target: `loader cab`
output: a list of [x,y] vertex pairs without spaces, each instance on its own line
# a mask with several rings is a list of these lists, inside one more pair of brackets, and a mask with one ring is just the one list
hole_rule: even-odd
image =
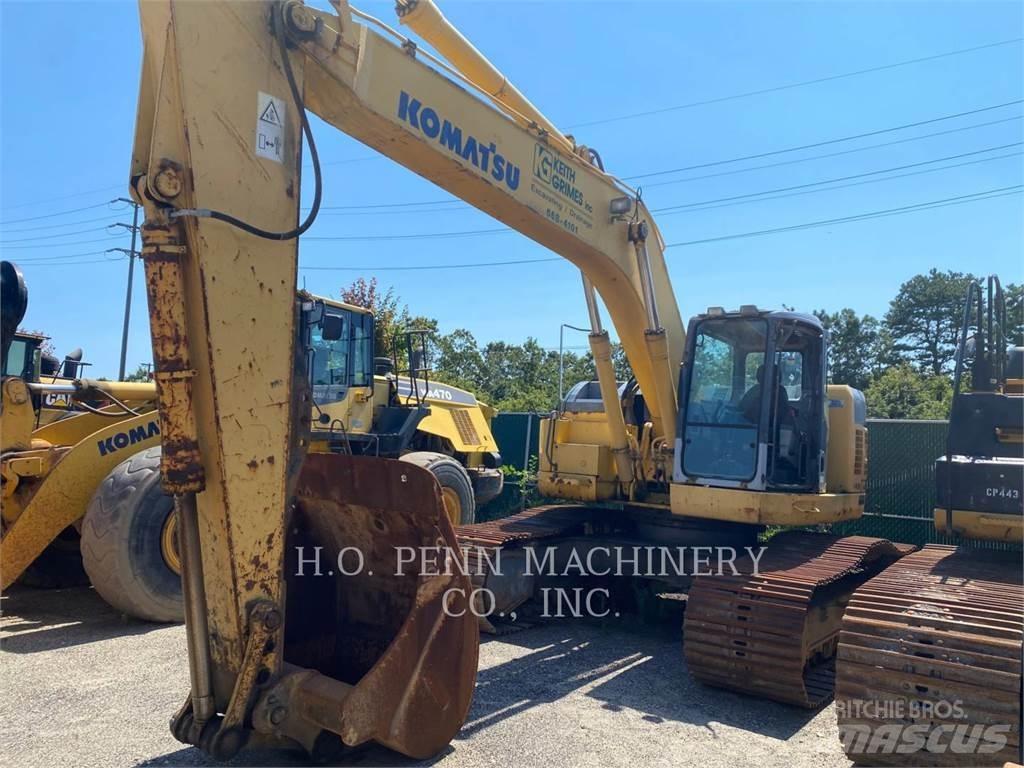
[[714,307],[690,321],[685,358],[680,381],[680,412],[674,474],[675,482],[705,486],[796,493],[821,493],[825,486],[825,454],[827,435],[825,392],[825,333],[819,321],[812,316],[791,312],[768,312],[748,305],[733,313]]
[[47,337],[18,331],[13,335],[5,362],[3,376],[16,376],[27,382],[34,382],[39,380],[40,376],[42,357],[42,346]]
[[316,299],[305,313],[307,336],[308,367],[314,403],[319,407],[345,400],[352,389],[372,388],[374,383],[374,317],[367,309]]

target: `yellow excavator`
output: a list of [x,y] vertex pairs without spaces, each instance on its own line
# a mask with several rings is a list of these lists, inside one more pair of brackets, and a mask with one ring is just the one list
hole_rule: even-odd
[[1021,550],[1024,531],[1024,347],[1010,344],[1005,297],[997,276],[969,285],[958,342],[946,454],[936,461],[935,530],[963,543],[959,546],[929,545],[891,566],[856,590],[844,615],[838,650],[836,703],[841,738],[847,755],[858,764],[953,766],[1022,763],[1021,741],[1022,653],[1024,646],[1024,569]]
[[[470,578],[458,568],[396,568],[396,550],[423,547],[454,551],[458,544],[508,552],[511,563],[526,546],[595,548],[620,544],[754,545],[764,526],[812,526],[853,519],[862,513],[867,455],[864,398],[851,388],[825,384],[826,334],[813,317],[746,306],[731,312],[712,306],[685,330],[670,283],[661,236],[639,193],[604,170],[599,153],[562,133],[453,27],[430,0],[398,0],[398,18],[444,58],[342,0],[325,12],[295,1],[190,3],[169,1],[140,3],[144,52],[130,184],[146,215],[142,238],[161,425],[163,486],[174,495],[183,568],[191,693],[171,722],[175,737],[223,759],[250,743],[300,745],[321,759],[371,740],[414,758],[432,755],[449,742],[467,715],[479,647],[472,589],[482,584],[511,605],[534,592],[527,574],[484,569]],[[529,510],[505,520],[452,529],[432,475],[400,462],[338,453],[313,454],[302,314],[294,303],[299,238],[318,216],[324,181],[307,111],[570,261],[581,270],[598,382],[542,424],[541,491],[577,503]],[[739,563],[734,576],[687,578],[686,654],[691,672],[708,682],[811,707],[831,696],[834,655],[843,608],[854,588],[908,551],[883,540],[785,531],[755,561]],[[614,377],[597,295],[601,295],[637,380],[620,389]],[[302,144],[312,165],[313,203],[300,219]]]

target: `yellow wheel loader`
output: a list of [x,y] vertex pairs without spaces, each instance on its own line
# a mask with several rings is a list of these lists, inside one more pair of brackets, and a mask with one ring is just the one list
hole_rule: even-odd
[[[1024,571],[1021,548],[1024,529],[1024,346],[1010,346],[1005,297],[997,276],[968,286],[958,344],[946,454],[935,462],[938,505],[934,511],[935,529],[960,541],[960,546],[930,545],[894,564],[855,591],[844,616],[838,649],[836,707],[842,744],[849,758],[863,765],[932,766],[1008,765],[1022,760],[1022,654],[1024,650]],[[988,542],[1000,542],[1002,551],[985,547]],[[963,386],[969,366],[970,386]]]
[[[427,334],[413,330],[406,334],[404,356],[398,355],[397,342],[391,357],[378,355],[374,347],[374,317],[369,310],[303,293],[299,294],[309,362],[313,409],[310,450],[400,459],[431,471],[439,483],[446,510],[454,526],[475,522],[475,510],[500,494],[503,486],[500,454],[489,427],[495,411],[468,392],[430,379],[427,363]],[[408,360],[408,370],[398,371],[399,359]]]
[[[0,450],[0,478],[3,502],[0,553],[4,589],[19,579],[36,586],[64,586],[84,582],[86,574],[99,593],[114,606],[133,615],[158,621],[180,620],[180,588],[174,558],[174,523],[168,503],[137,504],[136,488],[146,488],[154,502],[159,498],[159,428],[153,384],[67,379],[78,372],[67,365],[62,376],[39,374],[38,338],[15,332],[27,306],[28,295],[22,275],[11,262],[0,263],[3,304],[2,446]],[[51,410],[49,420],[42,423],[41,412]]]
[[[505,553],[510,566],[527,545],[569,556],[622,546],[752,546],[765,526],[812,526],[856,518],[862,513],[867,454],[863,398],[853,389],[825,384],[826,337],[819,322],[797,313],[712,308],[685,330],[665,264],[663,240],[639,193],[606,171],[598,153],[561,132],[447,21],[431,0],[398,0],[398,17],[445,58],[436,56],[397,30],[340,0],[327,12],[293,0],[139,3],[144,55],[129,187],[146,214],[142,235],[161,426],[163,488],[175,497],[192,690],[171,723],[174,736],[223,760],[250,743],[300,746],[321,759],[371,740],[418,759],[443,749],[462,724],[472,695],[478,640],[472,588],[480,585],[515,601],[530,597],[534,586],[527,573],[490,568],[470,579],[457,568],[396,568],[396,552],[422,547],[449,552],[461,543]],[[579,503],[529,510],[499,523],[462,526],[457,540],[434,476],[409,463],[346,451],[311,453],[314,442],[346,440],[311,408],[321,384],[304,345],[308,319],[294,302],[299,240],[317,218],[325,182],[306,110],[572,262],[582,273],[600,401],[585,410],[564,408],[543,422],[540,480],[544,493]],[[689,670],[707,682],[812,707],[832,694],[831,673],[843,605],[857,586],[906,552],[885,540],[786,532],[732,578],[700,575],[673,585],[689,593],[685,632]],[[619,394],[597,296],[610,314],[637,381]],[[304,144],[312,167],[313,202],[304,213],[298,195]],[[320,337],[344,337],[333,319]]]

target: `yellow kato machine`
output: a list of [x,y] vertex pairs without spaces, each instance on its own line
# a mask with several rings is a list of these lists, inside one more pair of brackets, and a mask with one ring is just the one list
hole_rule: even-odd
[[[1024,524],[1024,346],[1010,346],[1005,299],[999,280],[992,276],[969,286],[959,338],[946,454],[936,461],[937,506],[934,512],[935,530],[963,542],[960,546],[928,545],[883,571],[855,591],[845,614],[839,643],[836,696],[840,733],[847,755],[859,764],[951,766],[992,765],[1022,761],[1021,743],[1022,653],[1024,649],[1024,575],[1021,547]],[[986,542],[1002,544],[1002,550],[986,548]],[[969,386],[963,386],[969,366]]]
[[[372,740],[415,758],[435,754],[457,733],[470,704],[477,657],[477,624],[468,610],[470,579],[456,569],[417,573],[395,569],[395,548],[458,544],[431,474],[401,462],[343,453],[315,454],[302,310],[294,301],[298,240],[316,219],[324,180],[306,110],[569,260],[581,270],[598,378],[595,395],[543,422],[540,482],[544,493],[583,503],[532,510],[498,523],[460,527],[461,543],[513,550],[535,542],[558,548],[583,535],[589,542],[752,544],[766,525],[808,526],[853,519],[862,511],[867,454],[863,398],[848,387],[825,385],[826,334],[813,318],[795,313],[711,308],[685,331],[666,268],[662,238],[639,194],[604,170],[598,153],[562,133],[451,26],[430,0],[400,0],[398,16],[445,59],[341,0],[326,12],[297,2],[141,2],[144,55],[131,174],[132,195],[146,209],[142,237],[161,424],[163,486],[176,497],[192,692],[171,723],[175,737],[225,759],[250,742],[301,745],[319,757]],[[687,656],[692,673],[709,682],[812,706],[831,694],[830,669],[843,605],[853,588],[903,553],[887,541],[791,532],[777,535],[760,561],[760,574],[688,581]],[[597,295],[609,312],[637,380],[619,397]],[[345,579],[309,578],[311,551],[332,562],[355,546],[365,566]],[[313,169],[313,204],[300,220],[299,196],[303,141]],[[528,581],[511,584],[516,600],[529,596]]]
[[[374,317],[370,310],[300,292],[312,392],[312,424],[310,450],[400,459],[427,469],[437,478],[448,515],[454,525],[474,523],[475,511],[502,492],[501,456],[489,426],[495,412],[471,393],[431,379],[427,361],[427,334],[413,330],[406,333],[404,357],[395,349],[390,359],[374,350]],[[409,370],[397,371],[399,359],[409,360]]]

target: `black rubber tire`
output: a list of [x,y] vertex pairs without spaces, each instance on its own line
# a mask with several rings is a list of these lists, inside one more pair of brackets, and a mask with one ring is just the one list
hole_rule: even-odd
[[451,489],[459,499],[460,512],[458,525],[471,524],[475,522],[476,508],[473,487],[467,471],[458,461],[447,455],[433,452],[419,451],[401,455],[400,460],[419,466],[431,472],[441,487]]
[[79,534],[73,526],[69,526],[28,566],[18,580],[19,584],[35,589],[51,589],[84,586],[89,584],[89,579],[83,568]]
[[159,468],[160,447],[153,447],[135,455],[115,467],[92,496],[83,520],[81,546],[84,566],[94,587],[103,599],[116,609],[132,617],[155,622],[183,622],[183,601],[180,577],[166,564],[161,547],[161,536],[168,517],[173,511],[173,499],[162,493]]

